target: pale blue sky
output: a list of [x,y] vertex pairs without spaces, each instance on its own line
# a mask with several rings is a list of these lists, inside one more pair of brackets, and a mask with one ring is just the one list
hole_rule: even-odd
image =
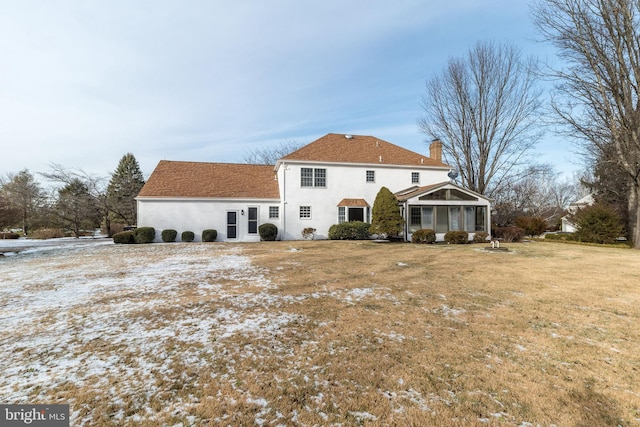
[[[244,1],[146,0],[87,1],[73,0],[0,0],[0,175],[27,168],[34,173],[48,170],[49,161],[107,177],[125,153],[133,152],[147,175],[161,159],[241,163],[248,150],[286,141],[308,143],[330,132],[373,135],[412,150],[428,154],[424,136],[415,124],[422,111],[420,104],[426,80],[442,70],[451,56],[461,56],[479,40],[507,41],[521,48],[524,54],[553,55],[553,51],[534,42],[535,34],[526,1],[503,0],[393,1],[325,0],[319,3],[299,0]],[[572,147],[549,135],[539,143],[539,160],[553,163],[558,170],[577,168],[568,162]]]

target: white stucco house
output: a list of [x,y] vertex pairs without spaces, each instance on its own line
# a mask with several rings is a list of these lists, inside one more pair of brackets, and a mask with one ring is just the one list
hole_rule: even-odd
[[258,227],[265,223],[276,224],[281,240],[301,240],[304,228],[315,228],[317,240],[327,238],[330,225],[353,220],[370,222],[373,203],[378,192],[383,186],[394,192],[406,222],[403,238],[410,240],[413,232],[421,228],[433,228],[440,241],[448,230],[466,230],[472,238],[477,231],[490,232],[490,199],[450,182],[448,175],[451,168],[442,162],[442,143],[436,140],[431,144],[429,156],[414,152],[372,136],[335,134],[328,134],[277,161],[275,165],[266,165],[165,161],[159,163],[137,197],[138,225],[154,227],[158,231],[169,229],[194,231],[197,240],[201,240],[202,229],[217,229],[219,241],[259,241]]
[[576,231],[575,224],[572,222],[571,217],[576,214],[578,210],[583,208],[594,204],[594,200],[593,195],[590,194],[570,204],[568,208],[568,214],[561,218],[561,231],[564,232],[572,233]]

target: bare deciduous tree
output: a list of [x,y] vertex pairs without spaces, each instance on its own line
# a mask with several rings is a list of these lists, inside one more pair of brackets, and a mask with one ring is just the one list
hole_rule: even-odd
[[254,164],[275,165],[276,161],[281,158],[297,150],[303,146],[303,144],[293,141],[285,141],[275,146],[258,148],[250,151],[245,155],[244,159],[245,163]]
[[106,192],[103,185],[104,179],[89,174],[79,169],[70,169],[58,164],[52,163],[50,172],[40,174],[51,181],[60,183],[64,186],[57,190],[51,212],[58,220],[57,222],[62,226],[72,228],[76,237],[80,237],[81,231],[86,228],[97,227],[107,214],[106,205]]
[[545,39],[558,49],[561,66],[551,72],[558,80],[553,108],[558,116],[588,152],[595,154],[610,153],[612,159],[624,172],[629,183],[628,212],[630,237],[636,248],[640,248],[640,81],[640,0],[540,0],[532,7],[535,23]]
[[555,224],[565,212],[570,203],[581,196],[581,189],[578,178],[571,179],[567,178],[561,179],[558,173],[549,165],[529,166],[518,180],[512,182],[496,195],[494,205],[495,212],[492,219],[499,226],[513,225],[517,216],[531,216],[543,218],[551,227]]
[[478,42],[465,57],[450,59],[444,71],[427,82],[422,104],[425,115],[417,121],[421,129],[430,139],[439,138],[443,143],[443,153],[447,162],[458,169],[462,184],[470,189],[492,197],[506,182],[506,178],[512,175],[524,164],[527,156],[539,137],[536,126],[541,104],[539,99],[541,92],[536,86],[536,61],[532,58],[522,59],[519,49],[509,45],[499,45],[489,42]]

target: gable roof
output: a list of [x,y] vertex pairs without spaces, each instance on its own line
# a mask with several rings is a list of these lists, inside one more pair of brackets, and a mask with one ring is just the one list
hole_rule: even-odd
[[365,201],[367,200],[361,199],[345,198],[340,201],[337,206],[340,207],[370,207],[370,205]]
[[394,193],[396,196],[399,202],[403,202],[420,195],[427,194],[435,191],[439,189],[447,187],[451,188],[455,188],[463,192],[474,196],[480,199],[491,200],[487,197],[458,185],[449,181],[447,181],[420,187],[416,186]]
[[288,160],[345,163],[420,166],[449,167],[448,165],[424,155],[406,149],[372,136],[336,134],[330,133],[281,158],[279,162]]
[[245,198],[276,199],[280,198],[278,184],[272,165],[237,164],[170,161],[163,160],[158,164],[138,195],[142,198],[165,197],[188,198]]

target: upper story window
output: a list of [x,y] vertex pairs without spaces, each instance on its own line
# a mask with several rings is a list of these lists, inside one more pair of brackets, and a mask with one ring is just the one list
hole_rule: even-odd
[[322,168],[301,168],[301,187],[326,187],[326,169]]
[[374,183],[375,181],[375,171],[373,170],[366,170],[366,182],[369,183]]
[[420,180],[419,172],[412,172],[411,175],[411,182],[414,184],[419,184]]

